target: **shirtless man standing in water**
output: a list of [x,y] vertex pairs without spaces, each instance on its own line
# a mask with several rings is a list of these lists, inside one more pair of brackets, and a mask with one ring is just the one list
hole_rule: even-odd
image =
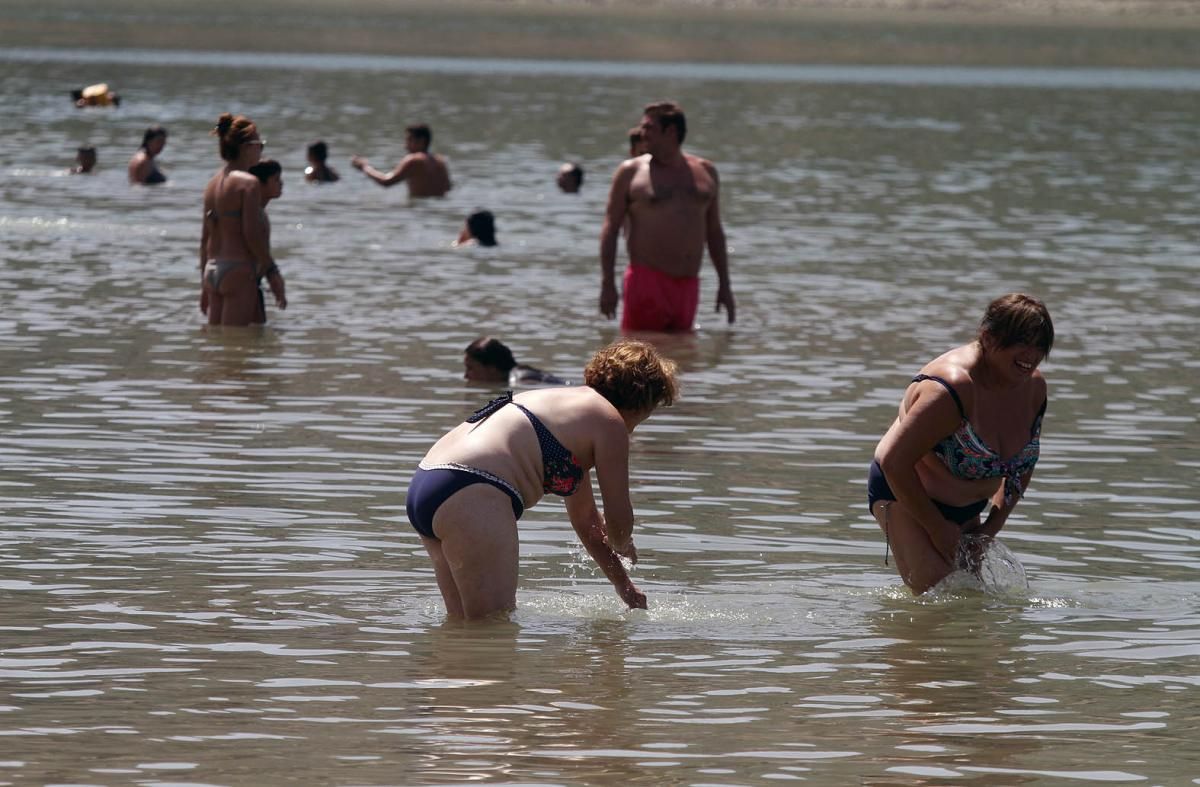
[[442,197],[452,188],[445,160],[442,156],[428,153],[432,135],[428,125],[420,124],[407,127],[405,142],[407,154],[391,173],[384,173],[371,166],[365,157],[356,155],[351,158],[351,165],[382,186],[389,187],[403,181],[407,181],[409,197]]
[[687,131],[683,109],[672,101],[646,105],[640,127],[646,154],[623,162],[614,174],[600,240],[602,280],[599,308],[606,317],[614,318],[619,298],[615,283],[615,264],[618,238],[623,224],[628,219],[627,248],[630,262],[623,279],[625,303],[620,326],[625,331],[686,332],[692,330],[699,299],[699,274],[706,245],[718,278],[716,310],[725,309],[729,324],[735,321],[735,302],[729,279],[726,243],[719,212],[719,183],[716,169],[710,161],[683,152],[681,146]]

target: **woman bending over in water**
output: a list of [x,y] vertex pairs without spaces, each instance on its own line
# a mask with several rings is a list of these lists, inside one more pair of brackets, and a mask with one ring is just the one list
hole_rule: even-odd
[[[624,340],[597,352],[584,371],[585,386],[541,389],[495,399],[441,438],[426,455],[415,472],[407,496],[407,514],[430,556],[447,612],[451,618],[480,619],[515,609],[518,578],[518,519],[547,492],[565,497],[567,515],[580,539],[629,608],[646,608],[646,599],[630,579],[618,556],[637,558],[632,540],[633,510],[629,496],[629,434],[660,405],[671,405],[677,397],[674,362],[661,358],[650,344]],[[601,515],[593,497],[590,470],[595,467],[605,511]]]
[[[227,164],[211,178],[205,189],[201,249],[202,283],[201,310],[207,314],[209,325],[247,326],[255,319],[258,305],[258,281],[260,277],[273,278],[278,271],[271,256],[264,218],[262,188],[259,179],[246,171],[260,160],[264,143],[254,123],[246,117],[224,113],[212,133],[218,137],[221,157]],[[279,308],[287,308],[281,287],[276,297]]]
[[[987,308],[975,340],[931,360],[911,381],[900,404],[899,415],[879,443],[868,475],[868,504],[894,554],[899,575],[915,594],[924,593],[959,567],[960,542],[964,536],[995,537],[1028,487],[1039,455],[1041,426],[1047,403],[1047,384],[1037,366],[1049,355],[1054,339],[1053,324],[1044,303],[1032,296],[1015,292],[996,299]],[[985,520],[979,518],[989,501],[993,504]]]

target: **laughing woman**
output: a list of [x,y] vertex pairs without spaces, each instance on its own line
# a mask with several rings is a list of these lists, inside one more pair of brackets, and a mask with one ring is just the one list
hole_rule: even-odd
[[[868,479],[868,503],[894,554],[899,575],[915,594],[925,593],[958,567],[960,540],[966,535],[995,538],[1028,486],[1039,455],[1040,430],[1047,403],[1047,384],[1037,366],[1048,356],[1055,335],[1046,305],[1033,296],[1014,292],[996,299],[988,307],[974,341],[950,351],[928,363],[907,387],[897,417],[876,448]],[[992,507],[984,520],[980,516],[990,500]]]
[[[629,608],[646,608],[646,597],[633,585],[619,556],[637,560],[632,538],[634,519],[629,493],[628,463],[631,432],[659,406],[672,404],[677,395],[674,362],[661,358],[650,344],[623,340],[597,352],[585,369],[583,386],[535,390],[494,400],[441,438],[421,461],[407,493],[407,514],[430,556],[449,617],[479,619],[507,612],[515,608],[518,573],[518,519],[547,492],[565,497],[566,512],[581,541]],[[601,515],[593,496],[590,469],[595,469],[604,509]]]

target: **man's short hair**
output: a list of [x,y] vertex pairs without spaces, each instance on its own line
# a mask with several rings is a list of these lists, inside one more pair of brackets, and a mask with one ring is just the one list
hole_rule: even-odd
[[258,178],[262,184],[266,184],[270,177],[280,174],[282,170],[281,165],[276,160],[270,159],[264,159],[248,168],[248,172]]
[[432,133],[428,125],[422,123],[411,125],[406,127],[405,131],[407,135],[411,135],[415,139],[420,140],[424,142],[424,147],[427,148],[430,146],[432,139]]
[[657,122],[660,128],[664,130],[672,126],[677,129],[678,142],[682,144],[686,136],[687,129],[685,115],[683,109],[679,104],[669,101],[661,101],[646,105],[643,110],[644,114]]

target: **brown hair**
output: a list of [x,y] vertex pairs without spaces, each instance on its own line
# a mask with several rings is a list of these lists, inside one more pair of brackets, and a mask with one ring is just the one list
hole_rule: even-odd
[[423,141],[425,149],[428,149],[431,144],[432,138],[432,132],[428,125],[424,124],[415,124],[406,127],[405,132],[417,140]]
[[518,365],[510,349],[499,340],[492,337],[480,337],[467,346],[463,353],[468,357],[487,367],[495,368],[507,373]]
[[1036,297],[1023,293],[1010,293],[997,298],[990,303],[980,324],[977,339],[982,343],[985,333],[1003,349],[1019,344],[1027,344],[1040,350],[1044,356],[1048,356],[1054,342],[1054,329],[1050,315],[1044,303]]
[[596,353],[586,367],[584,373],[584,383],[599,393],[619,410],[625,412],[642,412],[661,405],[671,406],[678,397],[675,363],[660,356],[653,346],[645,342],[630,340],[622,340],[609,345]]
[[642,112],[653,120],[664,130],[673,126],[677,129],[678,141],[681,145],[686,137],[687,127],[683,109],[679,104],[669,101],[662,101],[646,105]]
[[220,154],[223,160],[232,162],[238,158],[242,144],[259,133],[256,126],[248,117],[240,115],[235,116],[230,113],[223,113],[211,133],[219,138]]
[[158,137],[167,138],[168,134],[166,129],[160,125],[152,125],[145,130],[141,147],[143,149],[147,147],[151,141]]
[[256,177],[264,186],[272,176],[281,174],[282,168],[278,161],[269,158],[260,160],[258,163],[248,168],[248,172]]

